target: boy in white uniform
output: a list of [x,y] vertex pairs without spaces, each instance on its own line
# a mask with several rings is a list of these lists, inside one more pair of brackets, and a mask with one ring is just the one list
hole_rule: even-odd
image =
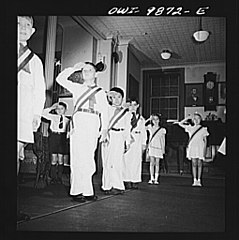
[[[108,104],[106,94],[104,90],[96,85],[95,80],[97,71],[102,71],[102,69],[90,62],[85,63],[79,63],[72,67],[66,69],[60,73],[56,79],[58,83],[70,91],[73,95],[74,110],[71,123],[72,127],[70,135],[70,154],[71,162],[70,166],[71,172],[71,182],[70,193],[73,201],[82,202],[89,200],[97,200],[97,196],[95,196],[92,181],[92,177],[96,169],[94,155],[97,145],[99,136],[103,142],[106,137],[106,131],[108,123]],[[69,79],[73,73],[81,71],[83,79],[78,82],[69,81]]]
[[[39,57],[30,50],[27,46],[27,42],[33,34],[35,32],[35,28],[33,28],[33,18],[29,16],[18,16],[18,68],[17,91],[17,106],[18,110],[17,115],[17,126],[18,130],[17,135],[17,175],[19,171],[20,161],[24,159],[24,148],[27,143],[34,143],[34,137],[33,132],[37,130],[40,125],[41,121],[41,114],[44,107],[45,99],[45,81],[43,71],[43,66],[41,61]],[[24,219],[24,214],[20,214],[18,217],[18,220]]]
[[123,90],[117,87],[113,87],[110,91],[110,97],[112,101],[112,105],[109,105],[109,120],[110,118],[108,129],[108,142],[102,144],[102,159],[103,165],[102,184],[102,188],[105,194],[120,194],[124,192],[125,188],[123,180],[123,155],[125,150],[126,152],[129,148],[131,139],[130,134],[130,130],[131,126],[130,121],[131,117],[131,113],[129,113],[128,108],[123,108],[122,105],[124,94]]
[[142,181],[141,177],[142,169],[142,154],[146,147],[147,133],[146,134],[145,119],[139,114],[138,107],[139,109],[139,104],[137,100],[132,98],[128,101],[129,105],[129,111],[130,111],[132,115],[131,120],[131,134],[132,140],[130,145],[130,149],[124,155],[124,173],[123,175],[126,189],[131,189],[129,188],[138,189],[138,183]]

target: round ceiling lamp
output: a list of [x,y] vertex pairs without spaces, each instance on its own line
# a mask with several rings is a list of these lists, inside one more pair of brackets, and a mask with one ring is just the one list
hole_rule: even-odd
[[200,30],[198,31],[196,31],[193,35],[194,39],[199,42],[201,42],[206,41],[209,35],[209,32],[208,31]]
[[168,50],[163,50],[161,53],[161,55],[162,59],[166,60],[170,59],[171,55],[171,52]]
[[207,40],[209,36],[209,32],[202,29],[202,18],[200,18],[199,25],[199,30],[195,32],[194,32],[193,36],[196,41],[199,42],[203,42]]

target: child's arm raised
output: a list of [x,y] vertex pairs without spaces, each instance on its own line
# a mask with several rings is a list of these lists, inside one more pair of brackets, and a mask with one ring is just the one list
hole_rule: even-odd
[[49,112],[57,108],[58,104],[59,103],[56,103],[51,106],[51,107],[43,109],[42,113],[42,117],[46,118],[47,120],[51,120],[52,119],[52,115],[54,115]]
[[190,119],[192,118],[189,116],[184,119],[183,120],[174,122],[173,124],[177,124],[181,127],[185,128],[189,125],[184,124]]
[[74,67],[70,67],[65,69],[57,76],[56,81],[57,82],[62,86],[67,89],[71,92],[75,92],[73,91],[77,88],[76,87],[82,86],[80,84],[76,83],[73,82],[68,80],[68,78],[71,74],[75,72],[75,71],[82,70],[82,69],[85,64],[83,63],[77,63]]

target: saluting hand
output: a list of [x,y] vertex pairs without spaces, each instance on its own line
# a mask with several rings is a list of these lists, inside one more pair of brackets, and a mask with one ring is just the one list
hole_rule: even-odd
[[82,70],[85,65],[85,63],[81,62],[77,63],[76,63],[73,68],[74,68],[75,71],[79,71]]
[[107,130],[103,129],[105,130],[102,130],[101,137],[100,138],[100,142],[106,143],[107,141],[108,143],[108,135]]

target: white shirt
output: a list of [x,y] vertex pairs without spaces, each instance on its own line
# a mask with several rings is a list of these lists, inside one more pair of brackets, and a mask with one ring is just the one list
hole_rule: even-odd
[[[42,116],[48,120],[50,120],[51,121],[50,128],[53,132],[62,132],[60,133],[66,132],[67,125],[68,125],[70,120],[66,117],[63,115],[52,114],[49,112],[53,109],[49,108],[47,108],[43,110]],[[63,118],[63,128],[59,128],[60,121],[61,115]]]

